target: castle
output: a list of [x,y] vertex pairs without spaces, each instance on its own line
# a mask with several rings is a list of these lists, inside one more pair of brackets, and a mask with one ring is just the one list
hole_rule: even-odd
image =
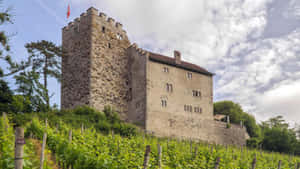
[[249,137],[244,127],[236,125],[231,125],[229,129],[224,122],[214,121],[213,110],[213,74],[201,67],[194,64],[182,61],[180,51],[174,51],[174,57],[169,57],[143,50],[135,44],[131,44],[121,24],[111,18],[107,18],[106,14],[100,12],[92,7],[82,14],[62,30],[62,46],[65,54],[62,58],[62,71],[61,104],[62,109],[72,108],[79,105],[88,105],[102,111],[105,105],[109,105],[119,112],[122,119],[135,124],[159,137],[170,137],[198,139],[219,144],[235,144],[244,145],[248,137]]

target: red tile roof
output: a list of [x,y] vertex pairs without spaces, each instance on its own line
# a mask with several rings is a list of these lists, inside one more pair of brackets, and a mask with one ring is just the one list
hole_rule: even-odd
[[173,58],[169,57],[154,53],[150,52],[149,53],[149,59],[153,61],[169,65],[184,69],[195,72],[211,76],[215,75],[213,73],[209,72],[205,69],[197,65],[183,61],[182,60],[180,64],[175,63],[175,58]]

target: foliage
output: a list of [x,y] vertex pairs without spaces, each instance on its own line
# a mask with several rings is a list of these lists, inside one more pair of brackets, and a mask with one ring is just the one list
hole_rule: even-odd
[[12,102],[13,98],[13,93],[8,86],[6,82],[0,79],[0,112],[8,112],[10,110],[10,106]]
[[47,143],[49,149],[54,152],[59,163],[66,168],[71,165],[73,169],[100,169],[108,168],[112,169],[116,168],[142,168],[145,149],[146,145],[151,145],[151,150],[149,164],[150,169],[158,168],[158,153],[157,144],[159,143],[162,147],[162,168],[166,169],[177,168],[208,169],[214,167],[217,157],[221,157],[219,169],[246,169],[250,168],[254,157],[257,156],[256,168],[277,168],[278,161],[281,160],[282,162],[281,168],[294,168],[296,163],[300,162],[300,157],[294,157],[277,153],[271,153],[261,152],[245,148],[241,149],[238,147],[228,146],[226,147],[182,140],[166,139],[162,139],[146,136],[121,137],[118,135],[103,135],[98,133],[93,129],[86,129],[83,134],[79,129],[72,129],[72,143],[68,141],[68,132],[71,128],[67,125],[61,122],[58,130],[49,126],[45,128],[44,122],[40,122],[38,119],[34,119],[32,123],[28,126],[26,135],[33,133],[37,138],[42,139],[43,132],[47,132],[48,136]]
[[[86,128],[94,128],[98,131],[108,134],[113,130],[114,132],[119,134],[123,136],[132,136],[138,134],[138,128],[134,125],[122,122],[119,117],[117,113],[113,111],[111,108],[107,108],[106,113],[100,112],[94,109],[87,106],[79,106],[74,109],[64,110],[56,110],[47,112],[47,113],[43,112],[39,112],[23,114],[15,114],[12,119],[14,123],[20,125],[24,125],[34,117],[38,117],[43,120],[48,119],[49,123],[53,125],[58,124],[62,122],[66,123],[76,128],[81,128],[82,124]],[[112,110],[108,111],[107,110]]]
[[246,127],[247,131],[251,138],[252,137],[260,137],[260,129],[258,125],[257,125],[254,117],[243,111],[243,110],[240,105],[231,101],[222,101],[214,103],[214,115],[219,114],[227,115],[230,116],[230,122],[234,123],[235,124],[240,124],[240,121],[244,121],[243,122]]
[[[3,169],[14,169],[14,143],[15,141],[13,128],[9,125],[8,120],[6,117],[0,117],[0,168]],[[27,138],[25,146],[24,147],[24,156],[23,154],[24,160],[23,165],[23,169],[38,169],[39,167],[39,158],[35,152],[33,143],[29,140]],[[50,169],[51,169],[49,166],[47,162],[46,161],[45,168]]]
[[288,153],[294,153],[298,151],[299,151],[299,142],[296,137],[296,133],[294,130],[290,129],[289,130],[289,126],[285,121],[282,116],[276,116],[264,122],[262,122],[261,126],[263,133],[264,136],[262,142],[262,146],[265,150],[281,152]]
[[24,71],[13,77],[16,79],[17,90],[16,91],[21,94],[22,94],[24,98],[28,98],[32,104],[30,109],[25,112],[36,111],[34,112],[42,111],[46,112],[51,108],[46,104],[49,99],[48,96],[48,90],[39,82],[40,76],[35,70],[29,71],[31,72]]
[[62,56],[62,52],[61,47],[57,46],[53,43],[48,41],[43,40],[41,41],[28,43],[24,46],[26,47],[29,54],[29,59],[31,64],[32,70],[33,71],[40,75],[43,75],[43,81],[44,79],[43,88],[47,90],[46,95],[45,99],[47,107],[50,107],[49,99],[50,97],[48,93],[47,89],[48,85],[48,78],[51,77],[56,79],[60,82],[61,72],[61,64],[60,57]]

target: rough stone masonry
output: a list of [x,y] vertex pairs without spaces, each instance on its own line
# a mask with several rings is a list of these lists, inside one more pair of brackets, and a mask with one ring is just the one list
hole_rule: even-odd
[[188,139],[196,139],[219,144],[235,144],[244,145],[249,137],[244,126],[233,125],[229,128],[226,127],[226,123],[215,121],[213,114],[213,73],[208,72],[207,70],[197,65],[183,61],[179,51],[174,51],[174,57],[168,57],[141,49],[135,44],[131,44],[121,24],[117,22],[112,18],[107,18],[106,14],[99,13],[97,9],[91,7],[72,22],[62,29],[62,45],[65,53],[62,59],[62,72],[61,103],[62,109],[67,109],[82,105],[87,105],[102,111],[105,106],[111,106],[119,113],[122,119],[135,124],[159,137],[172,137]]

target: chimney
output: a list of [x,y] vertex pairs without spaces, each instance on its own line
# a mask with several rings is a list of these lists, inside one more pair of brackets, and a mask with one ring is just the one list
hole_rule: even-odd
[[179,51],[175,50],[174,51],[175,63],[177,64],[181,64],[181,53]]

